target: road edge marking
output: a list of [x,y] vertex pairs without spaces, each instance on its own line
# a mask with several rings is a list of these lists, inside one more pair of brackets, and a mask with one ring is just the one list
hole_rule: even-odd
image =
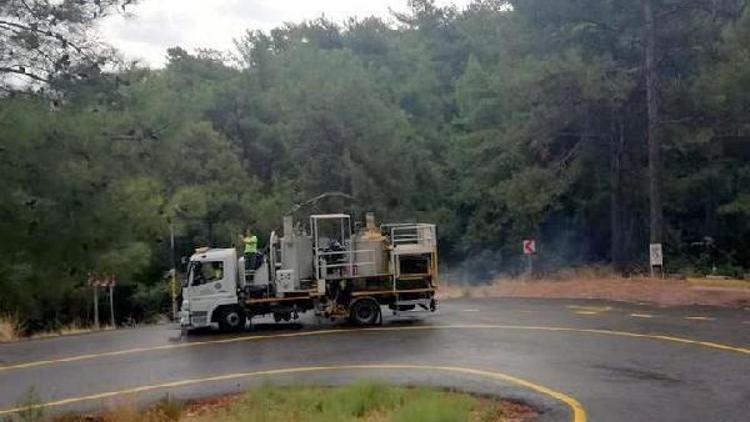
[[16,369],[23,369],[48,365],[86,360],[102,357],[118,356],[144,352],[160,351],[219,344],[293,337],[300,337],[358,332],[456,329],[486,329],[542,331],[584,333],[636,338],[641,338],[693,345],[750,355],[750,348],[741,347],[714,342],[666,335],[648,334],[614,330],[540,326],[496,325],[488,324],[453,324],[451,325],[414,326],[353,328],[333,329],[263,335],[254,335],[193,342],[127,349],[123,350],[77,355],[54,359],[40,360],[0,366],[0,372]]
[[[501,380],[524,387],[550,397],[567,405],[571,413],[571,421],[576,422],[587,422],[587,415],[585,409],[581,403],[573,397],[539,384],[524,379],[499,372],[460,367],[427,365],[390,364],[365,364],[359,365],[320,366],[288,368],[228,374],[210,377],[188,379],[159,384],[147,385],[125,389],[69,398],[39,404],[30,407],[39,408],[57,407],[87,401],[98,400],[125,395],[136,394],[160,389],[175,388],[204,383],[224,381],[261,376],[342,370],[393,369],[440,371],[466,374]],[[16,413],[29,408],[29,406],[6,409],[0,409],[0,416]]]

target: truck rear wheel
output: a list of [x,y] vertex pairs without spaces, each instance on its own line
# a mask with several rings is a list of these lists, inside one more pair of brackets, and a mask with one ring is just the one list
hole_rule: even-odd
[[363,299],[356,302],[352,307],[350,313],[350,319],[354,324],[361,325],[373,325],[378,322],[380,315],[380,306],[374,299]]
[[221,331],[230,332],[235,332],[244,329],[246,324],[246,317],[244,311],[238,307],[225,307],[219,311],[218,322]]

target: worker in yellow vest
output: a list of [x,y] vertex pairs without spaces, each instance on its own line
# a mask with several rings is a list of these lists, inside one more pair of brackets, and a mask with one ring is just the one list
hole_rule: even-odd
[[253,235],[249,230],[247,230],[243,239],[244,248],[245,264],[246,269],[253,270],[257,269],[257,249],[258,241],[257,236]]

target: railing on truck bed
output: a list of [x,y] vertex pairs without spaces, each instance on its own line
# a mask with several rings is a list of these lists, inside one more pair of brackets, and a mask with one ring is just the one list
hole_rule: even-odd
[[417,223],[399,223],[397,224],[384,224],[380,226],[381,231],[388,234],[394,247],[409,245],[419,245],[432,248],[436,247],[436,226],[431,224]]
[[[422,296],[421,293],[433,293],[436,289],[434,284],[437,273],[437,247],[436,226],[431,224],[415,223],[401,223],[397,224],[384,224],[380,226],[381,231],[389,236],[393,247],[391,251],[391,261],[394,266],[392,277],[392,287],[391,294],[395,296],[394,309],[394,314],[399,314],[403,308],[419,309],[423,307],[424,313],[434,309],[430,304],[435,302],[431,296]],[[402,259],[406,259],[410,256],[416,257],[429,255],[429,266],[425,268],[426,272],[403,274],[400,267]],[[399,286],[399,281],[418,280],[425,280],[425,286]],[[401,299],[405,295],[407,299]]]

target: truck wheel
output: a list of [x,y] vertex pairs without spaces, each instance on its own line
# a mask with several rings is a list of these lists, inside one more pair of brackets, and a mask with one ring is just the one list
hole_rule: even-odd
[[221,331],[230,332],[235,332],[244,329],[246,324],[246,317],[244,311],[237,307],[227,307],[220,310],[218,320]]
[[350,318],[352,322],[358,325],[373,325],[377,323],[380,313],[380,305],[374,300],[364,299],[356,302],[353,306],[350,312]]

